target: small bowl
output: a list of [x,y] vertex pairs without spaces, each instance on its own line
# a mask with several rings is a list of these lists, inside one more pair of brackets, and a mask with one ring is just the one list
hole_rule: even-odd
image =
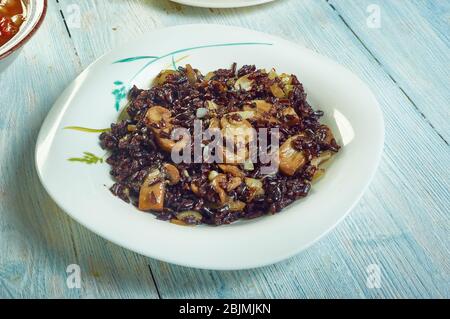
[[25,0],[24,2],[27,9],[26,19],[20,28],[19,32],[11,39],[7,43],[0,47],[0,72],[2,72],[7,66],[11,64],[13,60],[17,57],[20,51],[23,46],[34,34],[41,25],[46,13],[47,5],[47,0]]

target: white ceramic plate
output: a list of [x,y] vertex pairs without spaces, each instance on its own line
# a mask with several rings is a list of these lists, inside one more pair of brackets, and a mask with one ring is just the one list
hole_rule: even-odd
[[[94,232],[115,243],[141,254],[176,264],[209,269],[244,269],[271,264],[294,255],[313,243],[337,225],[358,201],[374,175],[382,150],[384,135],[382,114],[374,96],[366,85],[347,69],[308,49],[278,38],[246,29],[215,25],[185,25],[154,31],[103,56],[86,69],[64,92],[52,108],[41,128],[36,147],[36,164],[38,173],[45,188],[58,205],[76,220]],[[275,215],[218,227],[205,226],[185,227],[158,220],[151,214],[143,213],[112,195],[108,189],[114,182],[109,175],[109,166],[100,160],[90,164],[67,160],[71,158],[81,158],[89,152],[88,159],[105,158],[105,152],[99,147],[98,134],[64,128],[70,126],[94,128],[106,128],[118,118],[118,108],[126,104],[125,92],[134,84],[141,88],[148,88],[152,79],[164,68],[189,63],[203,72],[231,66],[233,61],[239,65],[254,64],[258,67],[296,74],[304,85],[312,107],[325,111],[323,121],[331,127],[338,141],[343,147],[322,179],[314,185],[310,195]]]
[[262,4],[274,1],[275,0],[171,0],[171,1],[182,4],[192,6],[198,7],[213,8],[229,8],[244,7]]

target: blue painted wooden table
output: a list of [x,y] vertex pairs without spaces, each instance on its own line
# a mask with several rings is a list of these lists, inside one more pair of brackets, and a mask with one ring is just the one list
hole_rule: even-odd
[[[95,0],[91,1],[49,0],[48,14],[44,25],[10,68],[0,76],[0,297],[123,298],[141,297],[148,298],[240,298],[323,298],[344,297],[365,298],[388,297],[450,297],[450,185],[449,180],[450,142],[450,1],[334,0],[280,0],[256,7],[224,10],[185,7],[163,0]],[[350,216],[322,241],[295,257],[280,263],[260,269],[230,272],[189,269],[146,258],[116,246],[88,231],[65,215],[48,196],[40,184],[35,171],[33,153],[38,130],[45,116],[60,93],[86,66],[103,53],[136,35],[165,26],[199,22],[237,25],[271,33],[302,44],[334,59],[352,70],[367,82],[379,100],[386,120],[386,144],[381,164],[372,185]],[[81,271],[81,289],[67,284],[67,266],[78,264]]]

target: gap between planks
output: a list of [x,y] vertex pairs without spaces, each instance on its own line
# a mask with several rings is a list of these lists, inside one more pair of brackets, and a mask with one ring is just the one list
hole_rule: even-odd
[[438,132],[434,126],[420,109],[417,105],[401,86],[399,84],[392,74],[389,73],[384,66],[373,52],[369,48],[353,29],[345,19],[334,5],[327,0],[325,0],[327,4],[331,7],[343,23],[361,44],[362,46],[375,61],[381,68],[384,73],[388,76],[412,105],[421,116],[424,120],[431,128],[435,134],[437,134],[440,139],[448,146],[450,145],[448,141]]
[[[324,0],[331,8],[339,18],[345,26],[353,35],[362,46],[375,61],[379,65],[382,70],[392,81],[395,85],[410,102],[417,111],[425,121],[440,138],[448,147],[449,143],[435,128],[425,115],[411,98],[399,84],[392,74],[387,70],[377,57],[370,49],[362,39],[356,32],[349,24],[334,5],[329,2],[329,0]],[[61,18],[71,42],[73,44],[73,48],[74,52],[78,59],[78,63],[82,69],[84,69],[75,44],[65,18],[63,8],[62,10],[62,5],[59,0],[55,0],[58,12],[60,12]],[[157,293],[159,299],[163,299],[156,280],[151,267],[148,263],[148,267],[152,280],[154,283]],[[78,252],[73,237],[73,231],[70,227],[71,235],[71,239],[75,255],[78,257]]]

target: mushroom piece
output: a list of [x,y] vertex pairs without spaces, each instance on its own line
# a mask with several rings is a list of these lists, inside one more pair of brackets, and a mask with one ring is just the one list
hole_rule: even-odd
[[227,113],[227,116],[231,118],[236,117],[234,116],[239,116],[240,118],[245,120],[248,119],[254,118],[256,114],[256,111],[254,110],[243,110],[245,111],[240,111]]
[[333,153],[330,151],[325,151],[321,153],[320,152],[319,156],[312,159],[311,162],[312,165],[318,167],[322,164],[327,161],[332,157]]
[[175,141],[165,137],[161,137],[161,131],[169,135],[173,127],[171,123],[171,111],[166,108],[159,106],[153,106],[148,109],[146,116],[146,124],[151,127],[156,136],[156,140],[160,147],[165,151],[170,152],[176,143]]
[[169,184],[172,185],[177,184],[180,180],[180,174],[176,166],[173,165],[168,163],[165,163],[163,166],[164,172],[169,181]]
[[190,186],[191,191],[196,195],[199,195],[199,193],[200,195],[199,188],[195,183],[191,183]]
[[249,75],[245,75],[236,80],[234,87],[236,90],[250,91],[254,81],[249,79]]
[[300,119],[298,115],[292,107],[287,107],[282,111],[282,115],[286,118],[286,123],[290,126],[292,126],[298,124],[300,121]]
[[270,114],[271,111],[274,105],[264,100],[255,100],[250,103],[243,106],[243,110],[246,111],[256,111],[256,113],[253,118],[266,121],[275,124],[279,122],[274,116]]
[[190,64],[187,64],[185,68],[186,70],[186,76],[190,84],[193,84],[198,81],[196,80],[198,79],[197,74]]
[[170,70],[164,70],[160,72],[155,79],[154,82],[155,85],[162,85],[166,83],[168,79],[169,76],[172,76],[180,73],[178,71]]
[[230,113],[223,116],[220,121],[222,129],[222,134],[225,138],[229,138],[232,142],[241,141],[246,144],[251,141],[255,138],[255,131],[249,121],[240,116],[239,112],[233,112],[235,113]]
[[256,110],[257,113],[263,113],[268,112],[272,109],[273,105],[270,103],[264,100],[253,100],[251,103],[247,104],[244,105],[243,110],[246,111],[252,111]]
[[244,119],[237,113],[231,114],[231,113],[223,116],[220,121],[222,129],[221,130],[222,135],[227,141],[226,146],[222,147],[224,162],[230,164],[241,163],[245,162],[248,156],[249,152],[247,144],[254,140],[256,136],[256,132],[248,120]]
[[208,81],[212,79],[215,75],[215,72],[209,72],[205,75],[204,80],[204,81]]
[[321,125],[320,128],[325,134],[325,138],[324,138],[323,142],[327,144],[331,144],[334,139],[333,133],[329,127],[325,125]]
[[170,125],[171,115],[171,111],[161,106],[153,106],[148,109],[148,110],[146,114],[146,118],[147,124],[154,126],[158,128],[161,126],[164,127],[168,125]]
[[226,188],[226,191],[229,192],[235,189],[241,185],[242,183],[242,178],[240,177],[233,177],[228,180]]
[[218,164],[219,168],[225,173],[228,173],[235,177],[244,177],[245,175],[237,166],[224,164]]
[[293,148],[292,143],[296,138],[304,136],[302,134],[298,134],[289,138],[283,143],[279,149],[279,167],[280,171],[286,175],[292,176],[306,163],[306,159],[303,152],[297,150]]
[[249,151],[247,147],[241,143],[235,143],[234,148],[232,149],[226,146],[227,145],[223,146],[219,145],[219,151],[221,151],[223,156],[222,158],[223,158],[224,163],[229,164],[239,164],[244,163],[248,161],[249,155]]
[[164,182],[160,181],[161,174],[159,170],[154,170],[149,173],[145,180],[140,189],[138,207],[140,210],[147,211],[151,210],[152,211],[159,212],[163,210],[165,191],[165,187]]
[[176,215],[176,219],[183,222],[184,224],[189,225],[196,224],[200,224],[202,219],[202,215],[199,212],[190,210],[189,211],[185,211],[177,213]]
[[325,171],[326,170],[318,168],[320,169],[317,169],[313,176],[312,181],[312,183],[314,183],[318,181],[320,179],[325,175]]
[[215,191],[219,196],[219,197],[221,204],[225,204],[228,200],[228,196],[225,191],[222,185],[226,185],[227,182],[226,175],[222,174],[219,174],[212,180],[211,185]]
[[171,152],[171,151],[176,144],[176,142],[172,140],[167,138],[163,138],[158,135],[156,136],[156,140],[158,144],[161,148],[162,149],[167,152]]

